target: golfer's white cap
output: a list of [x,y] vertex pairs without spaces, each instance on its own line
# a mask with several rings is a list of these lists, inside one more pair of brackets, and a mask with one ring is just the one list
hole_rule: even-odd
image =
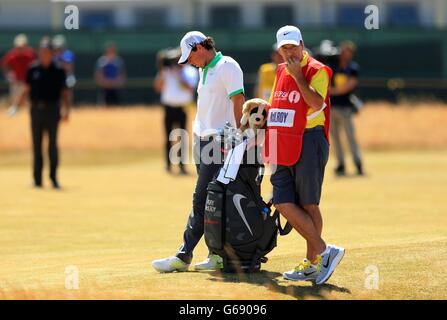
[[282,27],[278,30],[276,35],[277,41],[277,47],[278,49],[282,46],[287,44],[300,45],[300,41],[303,41],[302,36],[300,31],[297,27],[288,25],[283,27]]
[[192,48],[193,48],[199,43],[206,39],[206,36],[202,33],[198,31],[192,31],[185,34],[180,43],[181,52],[181,56],[179,60],[178,61],[179,64],[183,64],[186,63],[191,52]]

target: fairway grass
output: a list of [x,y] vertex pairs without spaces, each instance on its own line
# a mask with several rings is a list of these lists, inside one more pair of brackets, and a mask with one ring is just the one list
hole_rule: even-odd
[[[156,154],[132,151],[63,153],[60,180],[65,189],[53,192],[48,182],[43,190],[32,189],[28,152],[5,152],[0,170],[0,299],[306,299],[447,299],[447,196],[447,151],[400,151],[388,152],[370,151],[365,153],[366,178],[352,176],[342,179],[332,176],[333,158],[328,165],[321,204],[324,220],[323,235],[327,242],[346,247],[346,255],[326,285],[319,286],[282,280],[282,272],[293,268],[304,255],[305,244],[295,231],[279,239],[277,248],[269,254],[269,261],[257,275],[222,275],[210,272],[192,272],[160,275],[151,268],[151,260],[172,255],[181,244],[182,234],[191,205],[195,175],[185,176],[169,175],[164,172],[162,158]],[[66,289],[74,269],[79,271],[79,290]],[[206,249],[202,240],[195,253],[194,263],[206,257]],[[266,198],[271,191],[266,176],[263,193]],[[369,272],[378,271],[377,277]]]

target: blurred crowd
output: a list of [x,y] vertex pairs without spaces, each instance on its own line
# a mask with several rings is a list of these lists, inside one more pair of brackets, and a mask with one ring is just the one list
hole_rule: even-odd
[[[330,67],[333,71],[333,77],[331,82],[330,93],[332,109],[331,116],[331,136],[337,160],[335,171],[337,175],[342,176],[346,174],[345,157],[340,135],[345,134],[358,175],[363,175],[363,168],[360,150],[356,139],[354,124],[352,118],[361,108],[363,104],[355,92],[358,85],[359,67],[353,60],[357,47],[352,41],[344,41],[337,45],[329,40],[323,40],[320,45],[311,49],[306,48],[309,54]],[[153,89],[160,94],[160,100],[165,112],[164,120],[166,137],[166,171],[171,172],[171,163],[169,159],[169,151],[173,143],[169,138],[170,131],[175,128],[185,129],[187,121],[186,107],[194,103],[198,77],[198,73],[196,69],[190,66],[181,65],[177,63],[181,53],[179,48],[166,48],[158,52],[156,64],[158,69],[153,85]],[[114,42],[105,44],[104,53],[97,59],[94,70],[94,79],[98,89],[97,104],[104,106],[120,106],[122,89],[126,81],[126,69],[124,60],[118,53],[118,47]],[[28,43],[26,34],[19,34],[14,38],[13,47],[0,59],[5,78],[9,86],[9,102],[11,106],[8,113],[13,114],[18,110],[15,103],[24,89],[27,71],[37,58],[36,52]],[[65,36],[58,34],[51,39],[51,49],[53,53],[53,61],[65,71],[69,100],[73,100],[73,89],[76,85],[75,66],[75,54],[68,48]],[[260,66],[254,93],[254,97],[269,100],[276,73],[276,66],[283,62],[277,51],[276,44],[272,44],[271,61]],[[184,174],[187,172],[180,162],[180,172]]]
[[[120,104],[120,92],[126,80],[126,73],[124,61],[118,54],[118,50],[115,43],[110,42],[105,45],[104,53],[97,60],[95,65],[94,76],[95,82],[98,88],[98,105],[112,106]],[[28,44],[28,37],[24,34],[18,34],[14,39],[12,48],[6,52],[0,61],[4,75],[9,87],[9,103],[13,104],[23,90],[25,82],[26,73],[32,63],[37,60],[37,54],[35,49]],[[51,38],[51,49],[53,52],[53,59],[56,64],[63,68],[66,74],[66,84],[68,88],[73,89],[77,83],[75,73],[75,54],[67,46],[66,38],[63,35],[59,34]],[[70,89],[70,100],[74,92]],[[10,110],[11,114],[17,110]]]

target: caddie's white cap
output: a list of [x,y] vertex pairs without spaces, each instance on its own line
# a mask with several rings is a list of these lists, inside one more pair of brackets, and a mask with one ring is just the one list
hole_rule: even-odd
[[301,41],[303,40],[302,37],[300,30],[297,27],[288,25],[283,27],[282,27],[278,30],[276,35],[277,41],[277,46],[278,50],[281,46],[288,44],[291,44],[299,46]]
[[199,43],[206,39],[206,36],[202,33],[198,31],[192,31],[185,34],[180,43],[181,52],[181,56],[179,60],[178,59],[178,64],[182,64],[186,63],[191,52],[192,48],[193,48]]

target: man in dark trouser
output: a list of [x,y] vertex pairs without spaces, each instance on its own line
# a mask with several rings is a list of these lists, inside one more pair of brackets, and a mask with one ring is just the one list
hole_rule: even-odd
[[[175,49],[163,50],[159,52],[157,60],[158,70],[154,83],[154,90],[161,94],[160,99],[165,111],[164,121],[165,129],[165,151],[166,171],[171,173],[171,165],[174,161],[170,157],[171,148],[174,143],[170,140],[170,136],[175,126],[182,130],[186,130],[186,120],[187,116],[185,109],[188,105],[194,102],[194,91],[197,86],[198,78],[197,70],[191,66],[177,63],[181,55],[181,49]],[[184,160],[185,155],[180,152],[180,159],[179,164],[180,170],[180,174],[187,174],[184,164]],[[182,145],[180,150],[185,150],[187,137],[182,137],[181,140]]]
[[[220,129],[228,122],[234,127],[239,126],[242,113],[242,106],[245,101],[243,83],[243,74],[239,65],[235,60],[216,51],[213,39],[197,31],[187,32],[181,41],[181,47],[182,55],[177,63],[183,64],[187,63],[200,68],[199,73],[197,112],[193,127],[195,148],[195,158],[198,177],[193,198],[193,209],[190,213],[183,238],[184,242],[175,255],[167,258],[154,260],[151,265],[159,272],[187,271],[193,257],[193,251],[203,234],[204,230],[204,214],[208,183],[210,182],[222,163],[220,146],[214,138]],[[213,270],[220,269],[222,265],[222,258],[210,252],[208,256],[203,262],[195,264],[195,270]]]
[[356,48],[355,44],[350,41],[345,41],[340,45],[341,51],[338,64],[334,68],[334,74],[332,80],[332,86],[330,92],[332,108],[331,119],[331,126],[330,131],[337,160],[337,165],[334,172],[338,176],[342,176],[346,175],[345,164],[345,158],[340,136],[341,131],[345,130],[352,156],[357,172],[360,176],[364,174],[363,170],[362,161],[360,150],[355,133],[355,127],[353,121],[353,115],[357,113],[358,109],[354,103],[356,98],[353,93],[358,84],[359,70],[358,64],[352,61]]
[[[171,140],[170,142],[169,137],[176,123],[180,129],[186,129],[186,113],[183,108],[169,106],[165,105],[164,107],[165,111],[165,115],[164,119],[166,140],[165,145],[166,165],[166,169],[169,173],[171,170],[171,161],[169,157],[170,152],[172,145]],[[187,174],[183,161],[180,161],[179,165],[181,174]],[[183,141],[186,139],[182,139],[182,143]]]
[[[50,177],[53,188],[58,189],[60,188],[57,177],[58,157],[57,137],[59,120],[68,120],[69,110],[69,100],[68,91],[66,85],[66,78],[65,71],[53,62],[53,52],[49,38],[43,38],[40,44],[39,51],[39,60],[34,64],[30,66],[26,76],[26,85],[25,89],[19,97],[16,105],[19,105],[28,95],[31,101],[31,123],[33,147],[33,175],[35,187],[42,187],[42,171],[43,167],[42,142],[44,132],[48,132],[49,144],[50,172]],[[64,106],[60,107],[61,98],[63,98]]]
[[[196,169],[198,176],[193,196],[193,208],[188,220],[187,225],[183,237],[184,243],[177,253],[177,257],[186,262],[191,262],[193,250],[203,235],[204,229],[204,211],[207,195],[206,190],[210,182],[221,167],[223,160],[221,154],[215,154],[213,151],[221,150],[221,143],[216,141],[214,137],[202,138],[194,135],[193,142],[194,160],[196,164]],[[205,158],[216,159],[210,163],[207,163]]]
[[34,103],[31,107],[31,122],[33,145],[33,153],[34,157],[33,174],[35,185],[40,187],[42,184],[42,172],[43,166],[42,145],[43,135],[46,130],[48,134],[49,144],[48,148],[50,164],[50,178],[55,188],[58,187],[56,172],[58,163],[57,135],[59,120],[60,117],[55,106],[51,107],[43,103]]

